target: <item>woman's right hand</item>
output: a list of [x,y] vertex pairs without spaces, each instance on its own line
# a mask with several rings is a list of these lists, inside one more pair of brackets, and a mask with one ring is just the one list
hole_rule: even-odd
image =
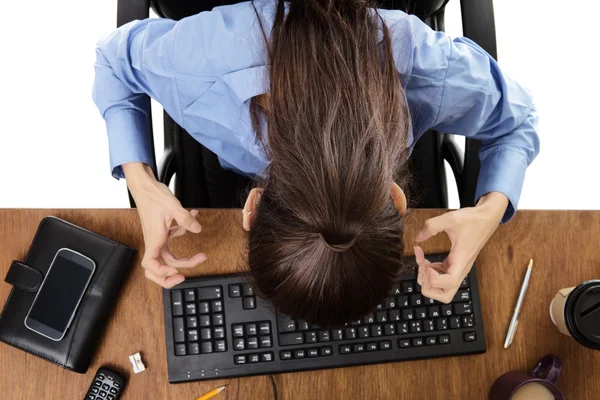
[[[140,218],[145,245],[145,252],[141,263],[145,270],[145,276],[165,288],[170,288],[180,283],[185,279],[183,275],[177,272],[177,268],[191,268],[204,261],[207,256],[203,253],[199,253],[190,258],[178,258],[173,255],[168,246],[168,240],[174,237],[182,236],[187,231],[197,233],[201,232],[201,226],[196,219],[198,210],[189,211],[184,208],[168,187],[155,179],[151,169],[148,165],[137,162],[124,164],[123,168],[129,189],[135,201]],[[171,226],[173,219],[178,225]]]

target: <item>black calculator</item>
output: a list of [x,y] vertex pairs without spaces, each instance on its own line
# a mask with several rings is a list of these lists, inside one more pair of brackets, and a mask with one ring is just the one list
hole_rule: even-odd
[[115,400],[119,399],[124,387],[124,380],[122,376],[116,372],[105,367],[100,367],[97,372],[93,380],[91,385],[84,398],[84,400]]

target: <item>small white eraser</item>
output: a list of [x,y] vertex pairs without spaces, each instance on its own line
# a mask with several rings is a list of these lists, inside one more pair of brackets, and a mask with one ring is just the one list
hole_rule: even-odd
[[134,372],[136,374],[145,370],[145,367],[141,359],[139,352],[129,356],[129,359],[133,366]]

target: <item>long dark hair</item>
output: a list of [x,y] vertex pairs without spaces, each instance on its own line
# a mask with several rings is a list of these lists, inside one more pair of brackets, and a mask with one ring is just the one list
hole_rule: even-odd
[[283,0],[279,0],[268,46],[270,94],[266,102],[268,135],[263,137],[270,161],[264,188],[249,238],[248,256],[251,273],[258,291],[282,313],[321,326],[341,324],[360,317],[373,310],[390,290],[402,267],[403,243],[403,219],[395,207],[391,197],[391,184],[394,179],[402,188],[406,179],[405,166],[408,112],[394,61],[389,30],[370,2],[363,0],[292,0],[286,17]]

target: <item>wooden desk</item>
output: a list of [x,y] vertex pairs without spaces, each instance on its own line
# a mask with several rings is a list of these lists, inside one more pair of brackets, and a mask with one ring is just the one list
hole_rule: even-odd
[[[569,400],[598,399],[600,382],[591,371],[600,371],[600,352],[586,349],[556,331],[548,316],[548,306],[556,290],[594,278],[600,278],[600,212],[578,211],[520,211],[513,221],[499,229],[481,253],[477,264],[488,352],[482,355],[418,361],[278,375],[275,379],[281,399],[458,399],[471,400],[486,399],[489,388],[496,377],[510,370],[528,371],[543,354],[552,353],[562,357],[565,371],[558,382]],[[84,376],[64,370],[50,363],[0,343],[0,390],[3,399],[81,399],[97,369],[101,365],[110,364],[125,372],[128,379],[124,399],[155,399],[192,400],[220,384],[228,383],[229,387],[219,399],[272,399],[272,390],[268,379],[263,376],[223,381],[198,382],[174,385],[168,384],[161,291],[159,287],[144,278],[139,265],[129,277],[88,373]],[[12,259],[23,259],[40,220],[46,215],[54,215],[143,251],[143,242],[136,210],[0,210],[0,277],[4,277]],[[240,267],[244,235],[241,228],[241,215],[238,210],[204,211],[199,212],[204,230],[196,237],[190,234],[176,241],[175,254],[205,251],[210,257],[205,263],[188,272],[193,275],[232,272]],[[501,348],[527,262],[532,256],[535,260],[535,267],[515,340],[508,350]],[[412,252],[412,237],[424,219],[442,213],[434,210],[412,212],[407,233],[407,250]],[[134,376],[127,356],[141,351],[147,369]],[[448,250],[448,241],[441,237],[430,240],[424,247],[427,252]],[[0,282],[0,303],[4,303],[10,290],[10,285]]]

